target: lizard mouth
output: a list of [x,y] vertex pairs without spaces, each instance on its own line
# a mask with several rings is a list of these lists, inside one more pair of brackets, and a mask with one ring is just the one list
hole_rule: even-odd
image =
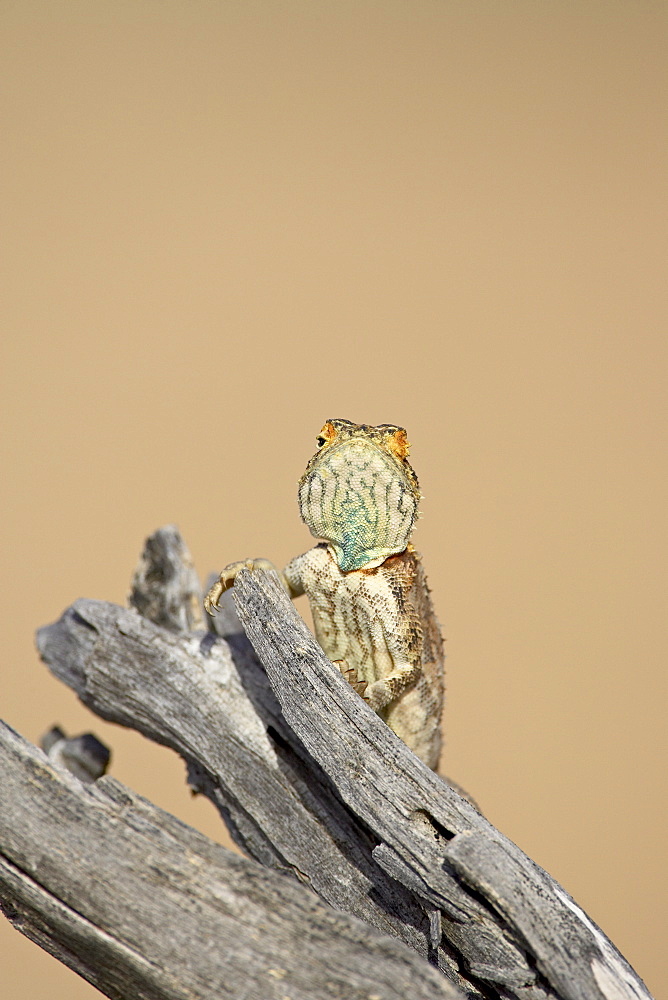
[[394,459],[372,442],[359,438],[346,440],[324,452],[302,478],[299,488],[299,504],[302,517],[314,536],[325,540],[330,544],[340,569],[345,572],[363,568],[373,562],[377,564],[386,558],[405,550],[417,514],[418,496],[412,484]]

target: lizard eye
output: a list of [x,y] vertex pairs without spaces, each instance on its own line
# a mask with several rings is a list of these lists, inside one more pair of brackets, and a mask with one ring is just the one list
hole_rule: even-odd
[[316,441],[319,450],[327,444],[332,442],[336,436],[336,430],[331,421],[327,421],[317,436]]

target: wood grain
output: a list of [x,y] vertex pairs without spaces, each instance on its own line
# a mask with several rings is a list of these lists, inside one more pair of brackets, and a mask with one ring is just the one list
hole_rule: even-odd
[[[97,970],[86,965],[80,971],[111,996],[120,996],[113,972],[119,962],[130,968],[135,986],[145,975],[148,989],[139,995],[174,996],[159,976],[178,984],[188,947],[169,963],[160,949],[171,947],[181,920],[193,921],[186,934],[203,938],[229,872],[253,871],[225,891],[235,893],[237,917],[264,875],[271,919],[257,916],[263,937],[255,952],[254,917],[243,918],[236,933],[246,941],[216,956],[225,963],[251,964],[248,992],[221,993],[218,988],[193,996],[474,996],[544,1000],[640,1000],[650,996],[630,966],[562,888],[414,755],[367,706],[323,654],[272,573],[241,571],[233,591],[238,619],[228,594],[214,632],[190,631],[190,618],[179,610],[174,580],[183,579],[181,600],[192,606],[192,576],[180,566],[178,553],[187,552],[171,528],[145,550],[142,574],[152,577],[145,552],[156,551],[173,576],[164,582],[168,612],[154,586],[144,606],[162,625],[141,614],[100,601],[78,600],[58,622],[39,631],[39,651],[51,670],[99,716],[142,731],[149,738],[175,749],[186,761],[190,784],[212,798],[237,842],[253,861],[226,860],[222,850],[106,777],[85,789],[69,775],[65,796],[42,758],[10,741],[5,770],[31,768],[31,777],[3,787],[15,790],[11,816],[49,815],[64,832],[73,816],[81,838],[59,834],[54,851],[53,830],[32,820],[12,820],[0,839],[8,869],[3,890],[10,917],[37,941],[76,968],[84,951],[71,944],[99,931],[115,939],[112,962],[101,944]],[[379,970],[373,990],[319,993],[322,986],[317,970],[307,987],[298,966],[315,962],[303,941],[309,908],[330,905],[323,912],[345,911],[366,932],[359,939],[372,956],[374,975],[385,960],[371,943],[393,936],[402,963],[408,953],[424,975],[404,990],[401,978]],[[214,857],[219,869],[208,883],[213,899],[200,882],[200,868],[166,858],[164,880],[154,864],[153,841],[146,841],[148,827],[158,846],[166,842],[178,853],[196,842],[198,857]],[[134,895],[151,896],[156,938],[137,937],[122,921],[130,919]],[[252,978],[277,951],[285,955],[283,993],[267,992],[265,979]],[[290,939],[288,929],[274,926],[280,912],[301,929]],[[55,876],[46,887],[34,859],[49,858],[44,869]],[[100,845],[106,860],[98,868],[90,844]],[[332,962],[339,961],[339,943],[332,942]],[[134,858],[126,873],[121,861]]]

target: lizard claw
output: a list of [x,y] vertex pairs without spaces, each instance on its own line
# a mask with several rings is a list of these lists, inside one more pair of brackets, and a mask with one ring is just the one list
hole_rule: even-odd
[[204,599],[204,606],[208,614],[213,616],[216,610],[219,610],[219,602],[223,593],[232,587],[239,571],[244,568],[252,571],[257,568],[264,569],[275,569],[274,565],[263,559],[248,559],[231,563],[222,570],[218,579],[212,586]]
[[368,681],[358,681],[352,683],[353,687],[363,700],[368,701],[368,697],[366,694],[366,690],[368,686]]
[[347,665],[345,660],[333,661],[345,679],[362,698],[366,701],[365,693],[369,682],[360,679],[356,669]]
[[209,615],[213,616],[218,609],[219,611],[219,601],[224,589],[220,578],[211,588],[204,599],[204,605],[205,609]]

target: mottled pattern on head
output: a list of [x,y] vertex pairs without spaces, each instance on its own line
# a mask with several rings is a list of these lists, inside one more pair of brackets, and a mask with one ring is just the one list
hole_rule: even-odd
[[391,424],[372,426],[341,419],[327,420],[317,438],[318,450],[309,462],[299,484],[299,504],[302,517],[314,536],[326,540],[332,548],[339,568],[345,572],[379,564],[387,557],[405,551],[416,517],[420,496],[418,480],[407,459],[409,446],[405,429]]

